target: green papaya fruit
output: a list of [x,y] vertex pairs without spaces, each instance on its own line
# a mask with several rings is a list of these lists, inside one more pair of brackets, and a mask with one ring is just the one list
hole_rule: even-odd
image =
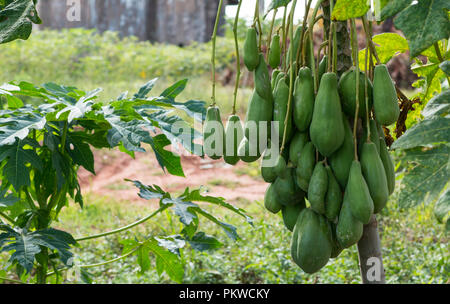
[[[301,47],[301,36],[302,26],[298,26],[296,30],[295,30],[293,42],[293,52],[294,56],[293,60],[295,61],[296,59],[299,47]],[[288,50],[286,57],[286,62],[289,63],[291,62],[291,48],[289,45]]]
[[239,146],[238,151],[238,155],[239,157],[243,162],[250,163],[257,161],[261,156],[261,153],[259,148],[257,142],[254,142],[254,140],[250,140],[248,139],[244,136]]
[[383,125],[388,126],[394,123],[398,120],[400,112],[397,94],[394,83],[385,64],[382,64],[375,67],[374,71],[373,90],[373,97],[374,111],[376,119],[379,123]]
[[207,109],[206,117],[203,128],[204,150],[205,154],[212,159],[215,160],[221,159],[223,155],[225,144],[225,131],[221,120],[219,107],[212,106]]
[[300,213],[306,206],[304,199],[302,202],[291,205],[286,206],[282,206],[282,210],[281,208],[283,220],[285,226],[289,231],[293,231],[295,225],[297,221],[297,219]]
[[325,214],[325,199],[328,187],[328,176],[327,171],[324,166],[322,162],[318,162],[315,166],[313,173],[311,177],[308,189],[308,200],[310,203],[312,209],[321,214]]
[[294,91],[294,121],[296,128],[302,132],[307,131],[311,123],[312,118],[314,109],[314,85],[311,71],[308,67],[304,67],[300,69],[299,74],[295,82]]
[[226,125],[225,132],[226,143],[225,150],[224,161],[230,165],[234,165],[239,162],[238,149],[239,145],[243,138],[243,130],[240,118],[236,115],[231,115],[228,120]]
[[335,223],[331,222],[329,222],[332,234],[332,249],[331,258],[337,258],[343,250],[342,246],[339,243],[337,239],[336,232],[337,227]]
[[361,170],[361,166],[358,160],[354,160],[352,164],[346,189],[346,193],[348,202],[353,215],[356,219],[364,224],[368,224],[373,213],[374,209],[374,204],[372,199],[370,195],[369,189],[364,178]]
[[336,229],[336,237],[339,243],[342,248],[348,248],[357,243],[361,239],[363,232],[363,223],[359,221],[353,216],[348,199],[347,191],[344,195],[343,202],[338,221]]
[[354,142],[352,130],[348,121],[344,115],[344,125],[345,135],[344,142],[341,147],[328,158],[328,161],[333,171],[334,175],[343,189],[346,187],[349,173],[352,162],[354,158]]
[[314,107],[313,116],[310,128],[310,137],[315,146],[323,156],[328,157],[340,148],[344,141],[345,133],[340,100],[337,88],[337,77],[335,73],[325,73],[322,78],[316,98]]
[[328,165],[326,168],[328,179],[328,185],[325,198],[325,216],[331,221],[335,220],[338,216],[341,208],[343,196],[340,186],[333,173],[331,168]]
[[259,54],[260,57],[260,61],[254,72],[255,88],[259,96],[269,101],[273,101],[272,89],[271,84],[268,68],[264,58],[264,57],[263,53]]
[[292,139],[290,143],[289,150],[289,158],[292,163],[296,165],[298,164],[298,161],[302,150],[305,145],[309,140],[309,138],[308,133],[304,132],[296,132]]
[[280,64],[281,53],[280,40],[280,36],[277,34],[275,34],[272,39],[269,55],[269,64],[273,69],[277,68]]
[[298,217],[294,229],[291,245],[291,255],[294,261],[301,269],[307,273],[314,273],[318,271],[327,264],[331,256],[333,248],[331,231],[330,226],[324,217],[316,213],[312,209],[306,208],[301,211]]
[[[273,109],[274,105],[272,100],[268,100],[263,98],[254,90],[250,99],[248,106],[245,120],[244,125],[245,136],[247,139],[251,139],[259,141],[264,138],[270,138],[270,122],[272,121]],[[267,142],[262,144],[263,147],[267,145]]]
[[384,130],[382,126],[382,125],[377,122],[376,123],[379,137],[383,139],[384,141],[385,139],[385,135]]
[[275,90],[274,95],[274,100],[273,121],[278,123],[279,129],[278,127],[279,141],[280,145],[282,144],[284,133],[286,127],[286,142],[288,142],[291,137],[293,132],[292,127],[292,115],[288,115],[288,120],[286,126],[285,123],[287,112],[289,96],[289,87],[285,82],[284,78],[281,78],[278,83]]
[[[343,110],[349,117],[354,117],[356,109],[356,71],[355,67],[352,67],[342,75],[339,81],[338,88]],[[365,85],[365,81],[366,77],[364,72],[359,72],[359,109],[358,116],[362,118],[366,117]],[[368,81],[368,106],[369,112],[372,108],[373,100],[373,87],[369,78]]]
[[275,90],[277,85],[280,80],[281,79],[285,79],[286,74],[284,72],[280,72],[277,76],[273,85],[273,94]]
[[287,169],[287,165],[285,160],[283,156],[281,155],[279,155],[275,164],[274,170],[277,175],[284,178],[286,173],[288,173]]
[[271,154],[275,152],[272,149],[270,141],[269,140],[268,146],[263,155],[263,158],[261,162],[261,174],[263,178],[264,181],[268,183],[272,183],[275,181],[278,176],[276,172],[275,171],[275,158],[276,157]]
[[253,26],[247,30],[246,37],[244,44],[244,63],[248,69],[249,71],[253,71],[258,66],[260,62],[260,58],[258,49],[257,34],[256,30]]
[[380,157],[384,167],[387,180],[387,182],[389,194],[393,193],[395,189],[395,170],[393,161],[391,156],[387,148],[386,142],[385,142],[384,138],[379,137],[381,138],[379,139],[380,145]]
[[319,64],[318,72],[319,78],[319,84],[321,80],[324,73],[325,74],[327,72],[328,68],[328,55],[324,55],[322,59]]
[[273,91],[277,83],[277,79],[279,74],[282,73],[281,70],[275,69],[272,71],[271,82],[271,87]]
[[[369,120],[370,136],[370,142],[374,143],[377,150],[378,153],[380,148],[379,145],[379,137],[378,128],[375,120],[371,119]],[[363,130],[361,137],[359,140],[358,145],[358,150],[360,154],[364,143],[368,141],[367,137],[368,135],[366,123],[364,123]]]
[[282,209],[283,205],[279,204],[277,201],[277,197],[274,189],[273,184],[270,184],[265,193],[264,202],[265,208],[270,212],[275,214],[279,212]]
[[363,175],[367,183],[374,205],[374,213],[380,212],[385,206],[387,202],[389,194],[386,175],[384,167],[380,157],[376,149],[375,144],[370,142],[365,142],[362,148],[360,160],[362,169]]
[[275,181],[273,185],[274,185],[274,189],[278,199],[277,200],[280,204],[285,205],[291,205],[297,203],[301,194],[296,193],[296,189],[295,184],[294,177],[292,173],[292,169],[288,167],[287,172],[283,177],[279,176]]
[[301,152],[300,156],[296,170],[296,178],[297,184],[304,192],[308,191],[310,180],[315,166],[316,158],[314,145],[310,142],[306,143]]

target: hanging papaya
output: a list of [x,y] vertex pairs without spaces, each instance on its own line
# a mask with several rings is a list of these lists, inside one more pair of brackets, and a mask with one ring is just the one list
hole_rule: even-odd
[[307,273],[314,273],[318,271],[327,264],[331,256],[333,248],[331,231],[330,226],[325,218],[309,208],[304,208],[298,216],[294,229],[291,245],[291,255],[294,261],[301,269]]
[[337,77],[335,73],[325,73],[322,77],[314,107],[313,116],[310,128],[310,137],[315,146],[323,156],[328,157],[340,148],[344,141],[345,132],[340,101],[337,86]]
[[277,83],[277,79],[279,74],[282,73],[281,70],[275,69],[272,72],[271,81],[271,85],[272,91],[273,91]]
[[206,155],[212,159],[217,160],[222,158],[224,150],[225,144],[225,131],[221,120],[219,107],[212,106],[208,107],[204,124],[203,129],[204,151]]
[[336,229],[336,237],[339,243],[342,248],[348,248],[357,243],[361,239],[363,232],[363,224],[354,217],[351,210],[350,205],[348,198],[347,191],[344,195],[343,202],[339,217],[338,223]]
[[373,213],[374,209],[374,204],[372,199],[367,185],[362,173],[361,168],[359,161],[355,160],[352,164],[346,189],[347,200],[352,212],[352,215],[358,220],[364,224],[368,224]]
[[[298,26],[296,30],[295,30],[293,42],[293,55],[294,53],[293,61],[295,61],[297,56],[298,50],[300,47],[301,49],[301,36],[302,26]],[[292,49],[289,45],[288,51],[286,57],[286,62],[291,62],[291,53]]]
[[332,239],[332,249],[331,258],[337,258],[343,250],[342,246],[339,243],[337,239],[336,232],[337,227],[335,223],[331,222],[328,224],[330,224]]
[[[246,138],[258,141],[258,144],[263,139],[269,138],[270,134],[270,122],[272,121],[273,109],[273,102],[269,100],[263,98],[254,90],[250,99],[247,110],[244,126],[245,136]],[[264,148],[268,143],[262,143],[260,149]]]
[[319,64],[318,72],[319,78],[319,83],[320,83],[322,76],[327,72],[328,68],[328,55],[324,55],[322,59]]
[[276,194],[274,190],[273,184],[270,184],[265,193],[264,202],[265,208],[270,212],[275,214],[279,212],[282,209],[283,205],[282,205],[277,202],[277,198]]
[[304,199],[303,200],[303,201],[292,205],[282,206],[282,210],[281,208],[283,220],[285,226],[289,231],[293,231],[295,225],[297,221],[297,219],[301,211],[306,207]]
[[387,182],[389,194],[393,193],[395,189],[395,170],[393,161],[391,156],[387,148],[386,143],[383,135],[383,138],[380,137],[379,141],[380,143],[380,157],[384,167],[387,180]]
[[281,155],[279,155],[276,161],[274,169],[274,170],[278,177],[279,176],[283,178],[284,178],[286,173],[288,173],[287,169],[287,165],[285,160],[283,156]]
[[300,69],[299,74],[295,82],[294,91],[294,121],[296,128],[302,132],[306,131],[309,127],[311,123],[312,118],[314,109],[314,85],[311,71],[308,67],[304,67]]
[[345,135],[344,142],[340,148],[329,157],[328,161],[333,171],[334,175],[343,189],[346,187],[349,173],[352,162],[354,158],[354,143],[352,130],[348,121],[344,115],[343,119],[344,121],[344,125]]
[[243,162],[250,163],[257,161],[261,156],[261,153],[256,140],[250,140],[248,139],[244,136],[239,146],[238,151],[238,155],[239,157]]
[[225,132],[225,136],[226,140],[224,160],[227,164],[234,165],[239,161],[238,151],[239,145],[243,138],[243,130],[240,118],[236,115],[231,115],[228,120],[226,125]]
[[325,214],[325,197],[327,192],[328,186],[328,176],[327,171],[324,166],[322,162],[318,162],[315,167],[312,175],[310,181],[308,189],[308,200],[310,203],[312,209],[321,214]]
[[260,62],[260,58],[258,49],[257,34],[256,30],[253,26],[247,30],[246,37],[244,44],[244,63],[248,69],[249,71],[253,71],[257,67]]
[[301,152],[306,143],[309,141],[309,137],[307,132],[296,132],[290,143],[289,150],[289,158],[292,163],[296,165],[297,165]]
[[316,158],[314,145],[310,142],[307,142],[303,148],[300,156],[296,170],[296,181],[299,188],[306,192],[308,190],[311,177],[315,166]]
[[364,178],[366,181],[373,201],[374,207],[374,213],[380,212],[385,206],[387,202],[389,194],[386,175],[384,167],[380,157],[376,149],[375,144],[370,142],[365,142],[362,148],[360,160],[363,174]]
[[362,134],[358,142],[358,149],[359,153],[361,153],[362,147],[365,142],[369,141],[375,144],[375,146],[377,150],[378,153],[379,151],[379,137],[378,128],[375,120],[371,119],[369,121],[370,136],[370,140],[367,139],[368,133],[366,123],[364,123],[363,130]]
[[289,172],[284,175],[284,177],[279,177],[275,180],[274,185],[275,192],[278,198],[278,202],[283,205],[290,205],[295,204],[298,200],[298,195],[296,195],[295,183],[293,178],[292,169],[288,168]]
[[275,82],[273,84],[273,93],[275,90],[277,85],[280,80],[280,79],[285,78],[286,74],[284,72],[280,72],[276,77]]
[[335,220],[338,216],[341,208],[342,202],[343,197],[341,189],[331,169],[328,165],[326,168],[328,179],[328,185],[325,198],[325,216],[331,221]]
[[255,88],[259,96],[271,102],[273,101],[273,98],[270,78],[268,68],[263,55],[262,52],[260,55],[259,53],[260,61],[256,68],[254,72]]
[[[339,81],[338,88],[342,104],[342,109],[348,116],[353,117],[355,116],[356,106],[356,71],[355,67],[352,67],[342,75]],[[366,78],[365,73],[359,71],[359,109],[358,116],[362,118],[366,117],[365,82]],[[370,79],[366,79],[368,80],[368,88],[367,92],[368,96],[368,105],[369,113],[371,109],[373,101],[373,88]]]
[[379,123],[383,125],[388,126],[394,123],[398,120],[400,112],[398,101],[397,94],[394,83],[385,64],[382,64],[375,67],[374,71],[373,90],[373,98],[374,110],[376,119]]
[[272,38],[269,55],[269,64],[273,69],[277,68],[280,64],[281,53],[280,40],[280,36],[276,33]]
[[276,172],[275,171],[275,165],[276,159],[274,155],[271,155],[275,152],[272,149],[270,141],[269,140],[268,146],[263,155],[263,158],[261,162],[261,174],[263,178],[264,181],[268,183],[273,183],[276,179],[278,176]]
[[275,123],[278,122],[278,126],[279,142],[281,146],[284,134],[285,127],[286,129],[286,142],[288,142],[292,135],[292,115],[288,115],[288,119],[287,124],[285,124],[288,107],[289,93],[290,93],[288,85],[285,83],[285,79],[281,78],[278,83],[275,90],[274,95],[274,101],[273,120]]

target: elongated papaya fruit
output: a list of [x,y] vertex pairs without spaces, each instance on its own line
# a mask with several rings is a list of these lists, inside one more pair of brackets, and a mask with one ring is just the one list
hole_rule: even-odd
[[349,177],[348,183],[346,189],[347,200],[353,215],[355,218],[364,224],[368,224],[373,213],[374,209],[374,204],[372,199],[367,185],[362,173],[361,168],[359,161],[355,160],[352,164]]
[[273,91],[277,83],[277,78],[280,73],[283,73],[280,70],[276,69],[275,68],[272,72],[271,81],[271,87]]
[[373,90],[373,98],[374,110],[376,119],[380,124],[388,126],[394,123],[398,120],[400,112],[397,95],[394,83],[385,64],[382,64],[375,67],[374,71]]
[[292,205],[284,206],[282,206],[282,213],[283,221],[285,226],[289,231],[293,231],[295,225],[297,221],[297,219],[300,213],[306,206],[304,199],[300,202]]
[[225,144],[225,131],[221,120],[219,107],[212,106],[207,109],[206,117],[203,128],[204,150],[205,154],[212,159],[217,160],[222,158],[224,152]]
[[271,154],[275,152],[272,149],[270,141],[269,140],[268,146],[263,155],[263,158],[261,162],[261,174],[263,178],[264,181],[268,183],[273,183],[276,179],[278,176],[276,172],[275,173],[276,156],[275,156]]
[[225,150],[224,161],[230,165],[234,165],[239,162],[238,149],[244,135],[243,128],[239,116],[235,115],[231,115],[228,120],[226,125],[225,132],[226,143]]
[[310,137],[315,146],[323,156],[328,157],[340,148],[344,141],[345,133],[341,106],[337,86],[337,77],[335,73],[327,73],[322,76],[322,78],[314,107],[313,116],[310,128]]
[[278,198],[278,202],[283,205],[290,205],[294,204],[298,201],[298,197],[295,190],[295,182],[293,178],[292,169],[288,167],[288,172],[282,177],[279,176],[275,181],[273,185]]
[[286,76],[285,78],[286,74],[284,72],[280,72],[276,77],[275,82],[273,84],[273,94],[275,90],[277,85],[280,80],[280,79],[284,78],[285,80]]
[[325,199],[328,187],[328,175],[326,170],[322,162],[316,163],[316,165],[312,174],[308,189],[308,200],[310,203],[312,209],[321,214],[325,214]]
[[337,239],[336,232],[337,226],[335,223],[331,222],[329,222],[332,234],[332,249],[331,258],[337,258],[343,250],[342,246],[339,243]]
[[[344,113],[351,117],[355,117],[356,105],[356,69],[352,67],[342,75],[339,81],[338,88],[341,100]],[[366,77],[363,72],[359,72],[359,108],[358,117],[365,117],[366,115],[365,86],[365,81]],[[368,80],[368,104],[369,112],[372,108],[373,100],[373,87],[370,79],[366,79]]]
[[302,132],[306,131],[309,127],[311,123],[312,118],[314,109],[314,86],[313,79],[311,71],[308,67],[304,67],[300,69],[299,74],[295,82],[294,91],[294,121],[296,128]]
[[246,38],[244,44],[244,63],[248,69],[249,71],[253,71],[257,67],[260,62],[260,58],[258,49],[257,34],[256,30],[253,26],[247,30]]
[[[286,129],[286,142],[288,142],[292,135],[292,115],[288,115],[288,120],[286,125],[285,123],[287,112],[289,96],[289,88],[286,83],[284,78],[281,78],[278,83],[274,93],[274,100],[273,121],[278,123],[279,141],[280,145],[282,144],[285,127]],[[291,109],[292,112],[292,106]]]
[[307,132],[296,132],[290,143],[289,150],[289,158],[292,163],[296,165],[297,165],[301,152],[306,143],[309,141],[309,136]]
[[298,187],[304,191],[308,191],[310,181],[315,165],[315,160],[316,158],[314,145],[310,142],[307,142],[303,148],[300,156],[296,170],[296,180]]
[[386,143],[383,135],[383,138],[380,137],[379,142],[380,140],[380,157],[382,161],[384,167],[387,180],[389,194],[393,193],[395,189],[395,170],[393,161],[391,156],[387,148]]
[[261,156],[261,152],[258,146],[257,140],[249,139],[251,140],[248,139],[244,136],[239,146],[238,151],[238,155],[239,157],[243,162],[250,163],[257,161]]
[[[298,48],[301,47],[301,36],[302,26],[298,26],[294,34],[293,45],[293,61],[295,61],[297,56]],[[288,64],[291,60],[291,51],[292,49],[289,45],[288,50],[286,57],[286,62],[288,62]]]
[[276,33],[272,38],[272,40],[269,55],[269,64],[273,69],[277,68],[280,64],[281,53],[280,40],[280,36]]
[[384,167],[380,157],[376,149],[375,144],[370,142],[365,142],[362,148],[360,161],[364,178],[366,180],[374,205],[374,213],[380,212],[385,206],[387,202],[389,194],[386,175]]
[[361,153],[363,144],[366,142],[370,141],[370,142],[374,143],[378,153],[380,148],[379,145],[379,137],[378,128],[375,120],[371,119],[370,119],[369,123],[370,133],[370,140],[367,139],[368,133],[366,123],[364,123],[363,130],[361,137],[359,140],[358,145],[358,149],[359,153]]
[[327,72],[328,68],[328,55],[324,55],[322,59],[319,64],[318,72],[319,78],[319,83],[320,83],[322,76]]
[[339,219],[336,229],[336,237],[339,243],[342,248],[346,248],[350,247],[355,244],[361,239],[363,232],[363,223],[359,221],[353,216],[348,198],[347,191],[344,196],[342,207],[340,212]]
[[306,208],[299,215],[295,226],[291,244],[291,255],[295,263],[304,271],[308,273],[314,273],[318,271],[327,264],[331,256],[333,250],[332,239],[332,234],[330,226],[324,217],[316,213],[312,209]]
[[270,184],[265,193],[264,202],[265,208],[270,212],[275,214],[279,212],[282,209],[283,205],[279,204],[277,201],[277,197],[274,188],[273,184]]
[[343,190],[346,187],[349,173],[352,162],[354,158],[354,143],[352,130],[348,121],[344,115],[344,125],[345,135],[344,142],[340,148],[327,159],[332,169],[334,174]]
[[[257,140],[258,144],[262,138],[268,138],[270,135],[270,122],[272,121],[273,109],[273,101],[263,98],[254,90],[249,102],[248,106],[244,125],[245,137],[248,139]],[[263,147],[267,145],[263,143]]]
[[255,86],[255,88],[258,94],[263,98],[269,101],[272,101],[273,99],[271,83],[270,79],[269,74],[268,68],[264,58],[264,57],[263,53],[259,54],[260,60],[254,72]]
[[287,176],[284,175],[288,173],[291,171],[287,171],[287,166],[286,161],[282,155],[279,155],[275,164],[274,170],[278,176],[283,178]]
[[334,175],[331,168],[327,165],[326,169],[328,177],[328,185],[326,194],[325,199],[325,216],[331,221],[335,220],[338,216],[341,208],[342,202],[343,197],[341,188],[340,188],[339,184]]

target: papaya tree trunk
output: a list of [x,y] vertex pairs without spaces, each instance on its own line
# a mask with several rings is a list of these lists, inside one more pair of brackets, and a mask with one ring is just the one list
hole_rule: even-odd
[[369,223],[370,224],[364,225],[363,235],[361,239],[358,243],[359,264],[362,280],[364,284],[385,284],[385,273],[382,260],[381,245],[378,230],[378,223],[374,214]]
[[[359,264],[362,281],[365,284],[385,284],[385,273],[382,261],[381,245],[378,230],[378,224],[375,215],[373,215],[369,223],[364,226],[362,239],[358,242]],[[337,66],[337,74],[339,76],[351,67],[352,65],[350,36],[348,30],[347,22],[337,22],[336,30],[338,55]],[[322,7],[324,19],[324,36],[327,37],[327,33],[329,33],[330,21],[330,0],[326,0],[322,2]]]

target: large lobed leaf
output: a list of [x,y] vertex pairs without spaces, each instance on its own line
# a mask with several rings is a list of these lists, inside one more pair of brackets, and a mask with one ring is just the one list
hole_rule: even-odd
[[28,39],[32,31],[32,23],[39,24],[41,23],[35,4],[36,0],[16,0],[12,1],[8,0],[5,7],[0,6],[0,44],[10,42],[17,39],[21,39],[25,40]]
[[366,14],[370,8],[370,4],[366,1],[362,0],[337,0],[335,5],[333,9],[332,16],[331,16],[333,20],[338,20],[342,21],[353,18],[357,18],[362,16]]

